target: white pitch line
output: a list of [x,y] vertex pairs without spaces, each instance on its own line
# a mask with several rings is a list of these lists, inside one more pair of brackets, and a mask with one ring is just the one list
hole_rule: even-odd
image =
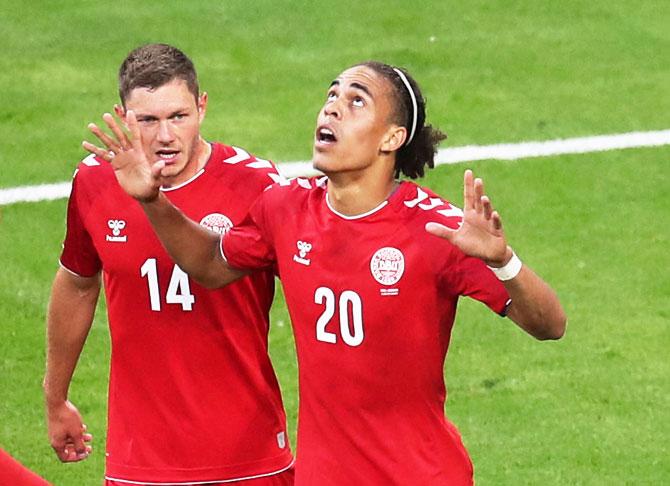
[[52,200],[64,198],[69,196],[71,188],[71,181],[58,183],[15,187],[0,190],[0,205],[6,205],[19,202],[36,202],[48,200]]
[[[525,158],[584,153],[634,148],[670,145],[670,129],[656,131],[636,132],[544,141],[533,141],[516,143],[485,145],[481,146],[475,145],[439,149],[435,160],[437,165],[484,160],[515,160]],[[69,197],[71,182],[58,183],[0,189],[0,206],[20,202],[34,202]],[[295,177],[316,174],[309,161],[278,163],[279,172],[286,177]]]

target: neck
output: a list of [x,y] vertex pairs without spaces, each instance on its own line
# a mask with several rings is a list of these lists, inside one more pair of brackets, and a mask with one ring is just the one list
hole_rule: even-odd
[[399,184],[392,178],[378,178],[356,177],[351,174],[327,174],[329,178],[327,190],[329,203],[334,210],[346,216],[357,216],[368,212],[376,208],[390,196]]
[[194,155],[195,161],[194,170],[191,177],[205,166],[207,163],[211,154],[212,149],[210,144],[205,141],[202,137],[199,137],[198,140],[196,152]]

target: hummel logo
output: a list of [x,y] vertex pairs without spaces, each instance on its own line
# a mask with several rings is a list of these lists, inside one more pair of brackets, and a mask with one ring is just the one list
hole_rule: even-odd
[[125,229],[127,223],[123,220],[111,219],[107,221],[108,228],[112,230],[112,235],[106,235],[106,241],[115,242],[127,242],[127,235],[121,235],[121,231]]
[[309,242],[298,241],[297,245],[299,256],[294,254],[293,260],[304,265],[310,265],[310,259],[305,258],[308,252],[311,252],[312,246]]

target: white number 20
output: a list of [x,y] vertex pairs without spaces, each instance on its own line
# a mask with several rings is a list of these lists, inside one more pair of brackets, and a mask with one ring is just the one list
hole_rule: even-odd
[[[355,292],[350,290],[346,290],[341,293],[337,307],[339,307],[340,334],[344,342],[350,346],[357,346],[361,344],[364,338],[362,311],[362,304],[360,296]],[[330,343],[337,343],[337,335],[333,332],[327,330],[326,328],[335,314],[336,310],[336,295],[330,288],[324,287],[320,287],[315,290],[314,302],[325,307],[316,324],[316,336],[319,341]]]
[[[183,311],[191,311],[193,303],[195,302],[195,297],[190,291],[188,275],[175,264],[170,280],[165,298],[166,304],[180,304]],[[160,291],[158,283],[157,262],[156,258],[148,258],[141,267],[141,276],[147,278],[150,300],[151,311],[161,311]]]

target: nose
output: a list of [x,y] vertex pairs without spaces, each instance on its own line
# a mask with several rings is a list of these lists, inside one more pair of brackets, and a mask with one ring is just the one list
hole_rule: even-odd
[[341,111],[340,100],[341,99],[337,98],[333,100],[326,102],[323,109],[324,115],[337,119],[341,119]]
[[160,120],[159,125],[158,135],[157,137],[159,142],[167,144],[172,142],[175,137],[169,120]]

